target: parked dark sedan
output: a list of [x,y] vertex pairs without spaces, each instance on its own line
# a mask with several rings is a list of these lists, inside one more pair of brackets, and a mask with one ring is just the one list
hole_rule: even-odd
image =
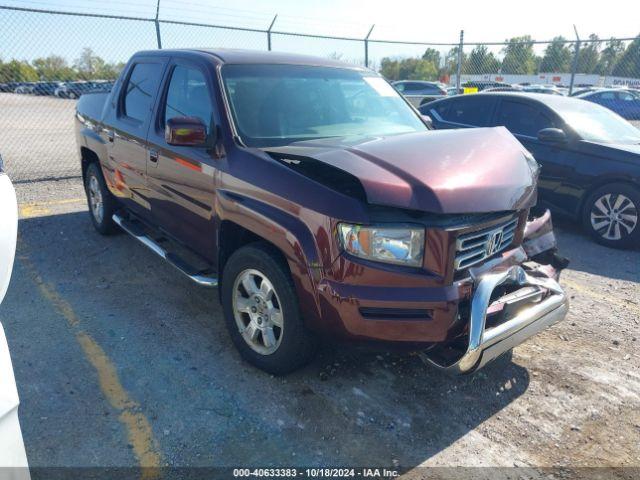
[[569,215],[582,222],[586,230],[599,242],[612,247],[640,246],[640,131],[615,113],[601,106],[575,98],[551,95],[524,93],[481,93],[474,95],[463,95],[436,101],[420,108],[420,112],[431,117],[435,129],[505,126],[534,156],[542,166],[539,187],[540,202],[556,212]]

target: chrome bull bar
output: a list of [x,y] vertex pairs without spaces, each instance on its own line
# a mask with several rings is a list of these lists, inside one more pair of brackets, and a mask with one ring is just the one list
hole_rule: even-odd
[[[490,361],[523,342],[540,331],[561,320],[566,316],[569,307],[567,298],[561,287],[554,279],[547,277],[538,277],[528,274],[522,266],[513,266],[501,272],[482,275],[476,279],[477,285],[471,300],[471,308],[468,346],[465,353],[454,363],[445,365],[435,360],[426,353],[420,356],[432,365],[450,374],[462,374],[471,373],[481,368]],[[536,303],[530,303],[512,317],[493,327],[486,328],[487,311],[490,305],[491,295],[497,287],[504,284],[513,284],[525,287],[534,287],[545,293],[546,297]]]

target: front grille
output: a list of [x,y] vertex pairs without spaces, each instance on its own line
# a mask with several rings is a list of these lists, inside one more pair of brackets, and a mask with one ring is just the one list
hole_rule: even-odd
[[518,222],[518,217],[496,226],[463,234],[458,237],[456,241],[456,254],[454,266],[456,270],[463,270],[479,263],[499,252],[503,251],[513,242]]

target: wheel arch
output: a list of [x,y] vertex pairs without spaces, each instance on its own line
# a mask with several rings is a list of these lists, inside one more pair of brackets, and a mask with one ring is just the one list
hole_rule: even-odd
[[92,163],[99,163],[99,158],[95,151],[83,145],[80,149],[81,162],[82,176],[83,180],[85,179],[88,166]]
[[316,325],[320,317],[320,310],[316,287],[320,279],[319,256],[314,237],[306,225],[299,219],[272,206],[256,200],[226,191],[218,191],[219,211],[219,225],[217,231],[218,266],[219,282],[223,282],[223,273],[226,262],[231,255],[241,247],[257,241],[264,242],[273,247],[287,264],[296,289],[300,306],[306,314],[305,319],[311,326]]
[[640,193],[640,184],[633,180],[631,180],[627,177],[619,177],[606,177],[600,178],[586,189],[585,190],[579,202],[577,211],[575,213],[578,220],[581,221],[585,212],[584,210],[586,205],[587,199],[597,190],[609,184],[623,184],[631,187],[635,189]]

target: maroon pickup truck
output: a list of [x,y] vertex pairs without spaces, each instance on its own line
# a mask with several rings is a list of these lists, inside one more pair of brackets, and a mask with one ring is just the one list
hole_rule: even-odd
[[566,261],[557,255],[548,212],[533,220],[529,212],[536,202],[537,162],[505,128],[484,128],[455,131],[430,131],[428,124],[382,77],[367,69],[326,59],[266,52],[191,49],[139,52],[130,60],[110,93],[84,95],[77,104],[77,138],[91,218],[100,234],[123,229],[200,285],[218,288],[230,337],[244,358],[261,369],[281,375],[309,362],[321,337],[384,342],[418,351],[425,360],[446,372],[471,373],[566,315],[569,302],[556,280]]

